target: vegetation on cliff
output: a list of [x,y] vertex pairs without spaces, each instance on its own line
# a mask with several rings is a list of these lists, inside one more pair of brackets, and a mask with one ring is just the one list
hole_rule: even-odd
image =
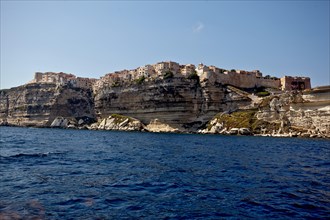
[[264,130],[278,130],[280,126],[280,123],[271,123],[261,120],[256,117],[257,110],[253,109],[249,109],[251,110],[240,110],[236,112],[230,113],[221,113],[217,114],[208,124],[206,129],[211,130],[213,125],[214,127],[216,124],[220,125],[220,128],[225,130],[226,131],[227,131],[233,128],[248,128],[253,133],[261,133],[263,129]]
[[111,114],[111,115],[110,117],[114,119],[113,123],[118,124],[119,124],[125,121],[126,120],[128,120],[130,122],[134,120],[130,117],[118,114]]
[[194,72],[188,75],[188,79],[199,80],[199,77],[196,72]]
[[171,71],[166,71],[163,78],[166,79],[173,78],[174,76],[173,72]]
[[142,84],[145,80],[145,76],[143,76],[139,77],[137,80],[136,78],[136,83],[138,84]]

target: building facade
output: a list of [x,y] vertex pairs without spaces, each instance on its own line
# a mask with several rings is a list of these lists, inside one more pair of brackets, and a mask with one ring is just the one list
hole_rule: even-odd
[[311,85],[310,78],[308,77],[299,77],[285,76],[281,78],[281,89],[284,90],[290,91],[295,90],[300,90],[311,89]]

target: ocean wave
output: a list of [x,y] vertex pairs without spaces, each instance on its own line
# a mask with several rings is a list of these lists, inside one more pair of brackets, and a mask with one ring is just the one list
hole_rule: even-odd
[[34,158],[47,157],[51,155],[60,155],[65,153],[53,152],[46,152],[44,153],[21,153],[10,155],[0,155],[0,158],[6,159],[11,158]]

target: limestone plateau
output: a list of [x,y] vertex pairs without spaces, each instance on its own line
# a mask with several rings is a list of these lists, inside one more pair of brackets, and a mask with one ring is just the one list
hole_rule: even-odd
[[142,66],[132,70],[124,70],[107,74],[99,79],[77,77],[73,74],[48,72],[44,73],[36,72],[33,80],[22,86],[0,90],[0,124],[12,126],[53,127],[88,129],[136,131],[165,132],[191,132],[221,134],[283,136],[323,137],[330,138],[330,86],[311,88],[310,77],[295,77],[287,76],[280,78],[265,76],[259,71],[227,70],[212,66],[187,64],[183,65],[170,61],[149,65]]

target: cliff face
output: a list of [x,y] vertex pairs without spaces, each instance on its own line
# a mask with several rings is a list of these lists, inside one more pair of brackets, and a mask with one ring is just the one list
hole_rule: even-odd
[[230,114],[220,113],[213,118],[208,124],[207,128],[199,131],[202,133],[215,133],[226,134],[235,129],[246,128],[255,134],[278,136],[292,136],[315,137],[330,137],[330,89],[324,89],[320,90],[310,91],[304,93],[290,92],[269,96],[265,98],[257,100],[258,104],[258,109],[254,108],[242,110]]
[[280,123],[279,133],[288,132],[290,129],[309,134],[318,134],[330,137],[330,126],[329,128],[330,120],[330,89],[324,89],[320,91],[311,91],[304,94],[300,93],[287,93],[274,97],[270,97],[268,104],[262,107],[257,114],[257,118],[266,121],[275,122]]
[[70,122],[77,124],[80,118],[89,118],[93,120],[100,120],[114,114],[126,115],[141,120],[144,124],[148,124],[153,120],[157,119],[161,123],[165,123],[174,128],[183,131],[193,131],[204,124],[219,112],[226,111],[232,111],[236,109],[240,106],[250,104],[250,99],[237,93],[218,83],[205,81],[201,82],[197,79],[179,78],[172,78],[168,79],[159,79],[150,81],[125,83],[118,85],[95,87],[94,90],[69,86],[62,86],[52,83],[34,83],[0,91],[0,123],[22,126],[50,126],[54,120],[58,117],[70,118]]
[[[288,92],[281,93],[263,98],[259,98],[230,85],[224,85],[214,80],[205,78],[174,77],[166,79],[149,79],[138,81],[117,82],[110,84],[106,81],[91,87],[80,88],[70,85],[62,85],[51,83],[33,83],[10,89],[0,91],[0,124],[28,126],[83,127],[87,124],[99,121],[88,128],[97,129],[139,130],[180,132],[195,131],[202,128],[201,133],[226,133],[235,128],[248,128],[253,134],[286,134],[295,132],[309,136],[316,135],[330,137],[330,88],[317,89],[302,93]],[[116,114],[126,120],[120,121],[110,117]]]
[[[95,107],[98,117],[103,118],[113,113],[125,115],[139,119],[145,124],[149,124],[152,120],[157,119],[161,122],[171,125],[175,128],[193,130],[205,123],[220,111],[227,111],[234,108],[237,108],[237,104],[246,105],[250,103],[250,99],[228,91],[225,87],[220,84],[205,82],[200,83],[198,79],[175,78],[160,80],[116,86],[103,87],[95,89]],[[233,101],[234,96],[237,100]]]
[[6,124],[22,126],[49,126],[57,116],[70,117],[76,118],[85,117],[95,118],[93,98],[91,90],[86,89],[72,88],[66,86],[60,87],[55,84],[47,83],[34,83],[0,91],[0,122]]

